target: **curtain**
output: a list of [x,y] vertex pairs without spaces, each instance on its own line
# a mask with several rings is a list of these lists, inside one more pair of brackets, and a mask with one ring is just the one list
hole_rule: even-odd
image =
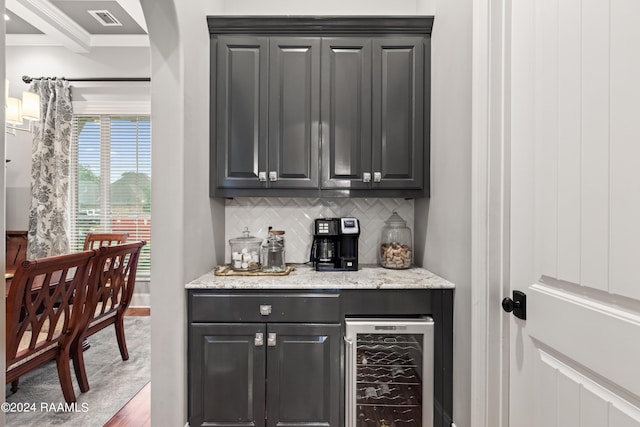
[[69,188],[69,169],[70,161],[69,152],[73,115],[69,82],[61,79],[42,79],[33,81],[31,90],[40,96],[41,119],[37,124],[32,146],[31,197],[31,205],[29,215],[28,250],[27,257],[31,259],[69,253],[68,222]]

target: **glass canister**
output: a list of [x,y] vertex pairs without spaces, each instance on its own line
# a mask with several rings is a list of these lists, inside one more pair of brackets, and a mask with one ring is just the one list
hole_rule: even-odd
[[412,263],[412,234],[411,229],[407,226],[405,221],[395,212],[386,220],[381,233],[379,252],[379,264],[383,267],[393,269],[406,269],[411,267]]
[[268,236],[262,246],[262,272],[282,272],[286,270],[285,257],[284,231],[280,230],[269,230]]
[[261,267],[260,260],[260,248],[262,240],[256,237],[251,236],[248,227],[244,227],[243,236],[230,239],[229,242],[231,250],[231,266],[233,270],[244,271],[249,271],[258,269]]

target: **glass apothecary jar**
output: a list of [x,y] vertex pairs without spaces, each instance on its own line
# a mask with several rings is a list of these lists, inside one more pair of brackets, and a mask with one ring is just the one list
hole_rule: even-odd
[[413,259],[412,244],[412,233],[410,228],[406,225],[406,221],[401,218],[396,212],[394,212],[385,222],[385,226],[382,228],[380,240],[378,262],[383,267],[393,269],[406,269],[411,267]]
[[251,236],[248,227],[244,227],[243,236],[230,239],[229,241],[231,252],[231,266],[233,270],[244,271],[250,271],[258,269],[261,267],[260,258],[260,248],[262,240],[256,237]]
[[286,268],[285,259],[284,231],[278,230],[270,230],[267,238],[262,245],[262,271],[270,273],[284,272]]

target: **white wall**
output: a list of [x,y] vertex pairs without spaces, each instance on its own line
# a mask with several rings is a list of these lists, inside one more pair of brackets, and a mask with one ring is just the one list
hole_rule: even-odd
[[[6,77],[10,82],[10,96],[21,98],[22,92],[27,90],[30,86],[22,81],[22,76],[27,75],[32,77],[51,76],[72,78],[93,77],[148,77],[150,73],[150,59],[149,48],[142,47],[122,48],[94,48],[89,54],[76,54],[65,48],[52,46],[42,47],[14,47],[10,46],[5,48],[6,56]],[[19,131],[15,136],[6,135],[6,158],[12,160],[6,166],[6,186],[7,198],[6,225],[7,229],[26,230],[28,226],[28,213],[30,201],[31,145],[32,138],[30,134]],[[74,102],[83,100],[90,96],[101,96],[96,88],[106,88],[104,83],[89,83],[73,82],[72,87],[72,98]],[[148,99],[148,88],[144,88],[145,93],[136,92],[138,97],[144,96]],[[108,88],[112,93],[117,91],[117,87]],[[130,84],[121,82],[120,87]]]
[[417,14],[434,15],[434,0],[397,0],[392,2],[377,0],[326,0],[322,2],[305,2],[297,0],[271,0],[267,1],[253,0],[204,0],[206,15],[329,15],[413,15]]
[[[424,267],[456,284],[454,303],[453,420],[458,427],[471,425],[470,415],[471,389],[471,195],[471,62],[472,0],[458,1],[437,0],[432,42],[431,145],[431,198],[416,200],[415,211],[415,224],[416,258],[421,260]],[[428,218],[421,222],[418,218]]]

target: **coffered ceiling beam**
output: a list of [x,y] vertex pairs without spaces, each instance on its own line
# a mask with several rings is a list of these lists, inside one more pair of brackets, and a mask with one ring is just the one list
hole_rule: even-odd
[[74,21],[72,20],[47,0],[6,0],[5,7],[12,12],[41,31],[55,41],[76,53],[89,53],[91,45],[91,35]]

